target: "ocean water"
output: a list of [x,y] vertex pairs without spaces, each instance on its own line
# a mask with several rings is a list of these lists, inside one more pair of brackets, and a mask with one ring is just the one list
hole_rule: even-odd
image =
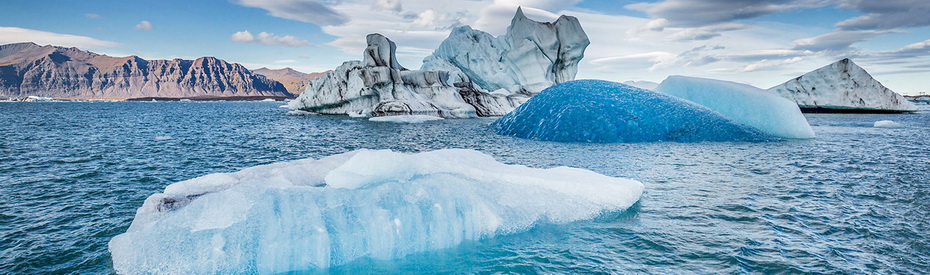
[[[422,272],[427,273],[778,273],[930,273],[930,111],[913,114],[807,114],[818,139],[754,143],[666,143],[598,144],[542,142],[495,135],[488,126],[494,119],[447,120],[415,124],[381,123],[339,116],[288,117],[277,102],[138,102],[92,103],[0,103],[0,273],[27,274],[58,273],[113,273],[106,242],[126,230],[142,200],[171,183],[211,173],[233,171],[256,165],[310,157],[314,158],[364,148],[384,148],[408,152],[448,148],[471,148],[490,154],[503,162],[537,167],[568,166],[585,168],[608,175],[643,180],[646,192],[632,209],[590,221],[561,225],[540,225],[528,232],[468,243],[449,249],[427,252],[392,260],[363,259],[343,266],[306,273]],[[900,129],[872,128],[873,121],[893,120],[906,126]]]

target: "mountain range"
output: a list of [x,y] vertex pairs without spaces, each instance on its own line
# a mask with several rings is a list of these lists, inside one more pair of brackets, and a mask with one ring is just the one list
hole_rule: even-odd
[[324,72],[304,73],[287,67],[280,69],[269,69],[264,67],[251,71],[254,73],[266,76],[283,84],[290,93],[297,95],[303,92],[310,81],[321,76],[328,71]]
[[30,96],[83,99],[96,98],[145,98],[149,97],[166,98],[227,97],[294,97],[310,79],[313,74],[305,74],[289,68],[277,70],[260,69],[265,75],[254,72],[237,63],[230,63],[214,57],[203,57],[192,60],[177,59],[165,60],[146,60],[136,56],[112,57],[78,49],[47,45],[43,46],[28,42],[0,45],[0,98],[23,98]]

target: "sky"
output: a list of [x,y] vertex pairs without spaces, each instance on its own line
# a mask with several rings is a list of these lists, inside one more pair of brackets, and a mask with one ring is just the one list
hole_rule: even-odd
[[30,41],[39,44],[73,47],[113,56],[135,55],[148,59],[194,59],[205,55],[243,64],[250,69],[290,67],[305,72],[317,72],[333,69],[345,61],[361,59],[367,33],[381,33],[396,42],[400,64],[408,68],[417,68],[454,28],[465,25],[497,35],[504,33],[518,6],[522,6],[527,16],[538,21],[554,21],[560,14],[577,17],[591,42],[579,66],[578,79],[630,80],[660,82],[670,75],[705,77],[747,83],[765,89],[841,59],[850,58],[888,87],[901,94],[930,94],[930,0],[493,0],[159,0],[123,1],[109,0],[57,1],[43,0],[0,0],[0,44]]

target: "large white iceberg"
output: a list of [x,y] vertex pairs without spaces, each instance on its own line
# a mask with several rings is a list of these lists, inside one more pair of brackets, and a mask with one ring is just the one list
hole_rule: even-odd
[[753,127],[765,133],[781,138],[806,139],[815,137],[812,129],[796,103],[769,92],[750,85],[718,80],[680,76],[670,76],[653,90],[688,100],[720,113],[736,122]]
[[708,141],[760,141],[771,140],[768,136],[751,127],[739,124],[707,108],[679,98],[623,84],[600,80],[578,80],[555,85],[543,91],[515,110],[492,123],[498,134],[549,141],[590,142],[634,142],[667,141],[691,142]]
[[371,34],[367,36],[367,45],[363,61],[349,61],[313,80],[309,83],[304,93],[288,104],[291,109],[324,114],[349,114],[367,116],[400,115],[407,114],[430,115],[449,117],[476,117],[475,108],[464,101],[459,94],[460,90],[469,87],[455,87],[456,83],[467,82],[467,77],[461,74],[442,71],[416,71],[408,70],[397,63],[395,54],[397,45],[380,34]]
[[769,90],[795,102],[806,112],[913,112],[918,110],[917,106],[910,102],[904,97],[885,87],[862,68],[848,59],[844,59],[810,72],[769,89]]
[[213,174],[169,185],[163,193],[150,196],[140,208],[127,232],[115,237],[108,243],[116,272],[127,274],[211,274],[274,273],[321,268],[344,264],[362,257],[389,259],[423,251],[452,247],[466,240],[475,240],[524,231],[540,223],[564,223],[593,218],[606,213],[625,210],[636,202],[642,194],[643,186],[639,181],[606,176],[582,169],[563,167],[540,169],[497,163],[492,157],[476,151],[451,149],[414,154],[405,154],[382,150],[363,150],[326,157],[318,160],[308,159],[259,166],[232,173]]
[[590,42],[576,17],[562,15],[554,22],[550,23],[533,21],[525,16],[519,7],[505,34],[496,38],[487,33],[465,26],[454,29],[433,54],[424,59],[423,70],[437,70],[460,71],[466,74],[472,82],[482,90],[491,92],[501,90],[524,95],[533,95],[554,84],[575,80],[578,62],[583,58],[585,49]]
[[359,114],[370,116],[413,114],[451,117],[500,116],[510,111],[546,87],[574,79],[578,65],[589,42],[577,19],[569,16],[562,16],[553,23],[538,22],[528,19],[519,8],[505,34],[499,37],[465,26],[454,29],[433,54],[426,58],[420,70],[408,70],[396,62],[394,43],[379,34],[369,34],[363,61],[349,61],[309,83],[305,92],[289,104],[290,108],[326,114]]

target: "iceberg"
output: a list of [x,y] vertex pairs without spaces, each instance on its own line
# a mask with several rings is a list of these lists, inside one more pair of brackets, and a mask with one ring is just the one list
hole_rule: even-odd
[[815,70],[776,86],[768,90],[797,103],[804,112],[914,112],[918,110],[917,106],[910,102],[904,97],[892,91],[873,78],[868,72],[848,59],[844,59]]
[[812,129],[796,103],[769,92],[750,85],[718,80],[680,76],[670,76],[653,90],[687,100],[703,106],[715,111],[736,122],[753,127],[762,132],[777,137],[795,139],[807,139],[816,137]]
[[643,191],[643,184],[634,180],[611,177],[582,169],[563,167],[540,169],[500,163],[490,156],[473,150],[448,149],[414,154],[399,153],[386,150],[361,150],[318,159],[305,159],[259,166],[232,173],[213,174],[169,185],[163,192],[150,196],[138,210],[128,230],[112,239],[109,244],[115,270],[123,274],[169,273],[182,274],[278,273],[338,266],[363,257],[390,259],[418,252],[452,247],[463,242],[526,231],[541,223],[559,224],[595,218],[601,215],[625,210],[637,202]]
[[397,116],[391,116],[375,117],[369,118],[369,121],[383,122],[402,123],[421,123],[429,121],[443,120],[443,118],[434,116],[424,115],[399,115]]
[[512,112],[492,123],[498,134],[538,140],[576,142],[638,142],[661,141],[695,142],[704,141],[760,141],[771,140],[768,136],[753,128],[736,123],[705,107],[671,96],[623,84],[600,80],[578,80],[551,86]]
[[890,120],[881,120],[873,123],[873,127],[878,128],[904,128],[904,125],[901,124]]
[[433,54],[424,59],[423,70],[437,70],[460,71],[467,75],[471,82],[484,91],[506,91],[511,94],[531,96],[552,85],[573,80],[577,72],[577,66],[590,42],[576,17],[562,15],[554,22],[550,23],[534,21],[526,17],[521,8],[518,8],[505,35],[494,37],[487,33],[464,26],[454,29]]
[[476,117],[475,108],[465,102],[459,94],[461,90],[469,87],[458,87],[453,84],[467,82],[465,76],[441,71],[411,71],[401,66],[395,58],[396,46],[393,41],[379,34],[371,34],[367,36],[368,46],[364,53],[364,61],[349,61],[311,81],[304,92],[296,99],[288,103],[289,109],[324,114],[350,114],[358,116],[413,115],[431,115],[447,117]]
[[451,118],[486,116],[499,116],[509,112],[546,87],[574,79],[578,65],[589,42],[577,19],[570,16],[562,16],[553,23],[536,22],[527,18],[519,7],[506,34],[498,37],[464,26],[455,28],[434,52],[424,60],[420,70],[408,70],[395,61],[396,44],[380,34],[369,34],[363,61],[349,61],[309,83],[305,92],[289,104],[290,109],[329,114],[354,114],[362,116],[429,115]]

